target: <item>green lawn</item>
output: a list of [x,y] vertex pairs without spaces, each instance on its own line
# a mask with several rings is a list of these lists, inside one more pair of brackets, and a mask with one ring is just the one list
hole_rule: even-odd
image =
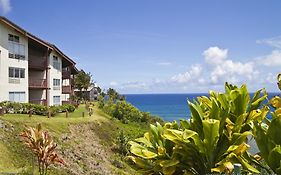
[[[111,150],[112,146],[120,130],[122,130],[131,137],[141,136],[147,128],[146,124],[141,125],[136,123],[124,124],[117,120],[112,118],[96,108],[94,108],[94,114],[90,117],[87,113],[84,105],[80,105],[72,114],[70,112],[67,119],[65,113],[58,114],[54,117],[48,118],[45,116],[37,116],[35,115],[31,117],[23,114],[8,114],[0,117],[2,128],[0,128],[0,174],[3,172],[19,172],[22,174],[32,172],[33,156],[20,141],[18,134],[24,130],[24,126],[35,126],[39,123],[42,124],[43,129],[48,130],[62,149],[69,149],[79,144],[79,140],[72,141],[64,144],[60,139],[63,134],[70,132],[69,128],[76,125],[81,127],[89,125],[92,127],[91,132],[101,139],[101,144],[107,149]],[[50,174],[66,174],[61,168],[54,168]],[[83,133],[78,132],[77,136],[83,140]],[[87,165],[80,165],[87,170]],[[119,174],[125,174],[126,170],[120,172]],[[82,117],[82,112],[84,112],[86,116]],[[114,155],[115,158],[118,154]]]

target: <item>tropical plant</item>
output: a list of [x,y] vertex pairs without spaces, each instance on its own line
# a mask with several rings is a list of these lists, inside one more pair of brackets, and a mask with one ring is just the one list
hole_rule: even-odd
[[[247,143],[248,138],[252,133],[253,123],[256,121],[261,121],[266,115],[269,109],[266,106],[260,109],[261,103],[266,99],[267,95],[264,90],[257,91],[251,99],[245,84],[241,88],[225,83],[225,93],[218,93],[211,91],[209,97],[203,96],[197,98],[197,101],[188,101],[189,106],[191,113],[190,121],[182,120],[179,126],[175,123],[166,123],[162,128],[159,124],[156,126],[152,126],[150,134],[146,133],[144,137],[130,142],[132,156],[129,157],[142,172],[148,173],[161,173],[169,175],[174,174],[206,174],[214,172],[223,173],[227,173],[232,172],[235,163],[240,163],[245,171],[256,173],[260,173],[251,163],[261,166],[259,162],[254,159],[246,150],[250,147]],[[165,150],[163,154],[157,150]]]
[[86,98],[85,91],[84,92],[81,90],[85,90],[88,89],[91,85],[93,81],[92,80],[92,75],[90,73],[86,73],[86,72],[82,70],[76,75],[75,76],[74,81],[74,85],[79,91],[79,93],[77,94],[81,99],[85,99]]
[[49,166],[56,163],[64,165],[65,163],[63,159],[59,157],[57,153],[55,153],[55,148],[56,150],[57,145],[50,136],[47,131],[43,131],[41,126],[39,123],[36,128],[28,127],[26,127],[26,130],[21,133],[20,136],[25,145],[34,153],[37,158],[38,167],[40,175],[46,175],[48,170]]
[[254,131],[255,140],[257,144],[260,151],[259,155],[260,154],[270,168],[277,174],[281,174],[281,139],[280,135],[281,131],[281,99],[278,95],[270,100],[270,103],[275,110],[275,111],[271,113],[272,118],[271,122],[268,118],[264,118],[264,122],[255,122],[255,133]]

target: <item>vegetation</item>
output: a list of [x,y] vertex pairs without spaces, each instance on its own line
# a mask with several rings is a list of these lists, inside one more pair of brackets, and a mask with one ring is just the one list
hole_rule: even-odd
[[74,84],[75,88],[76,88],[80,91],[77,95],[78,98],[86,100],[87,99],[86,96],[85,92],[81,91],[84,89],[84,90],[89,88],[91,85],[93,81],[92,79],[92,75],[90,73],[86,73],[86,72],[82,70],[75,76],[74,80]]
[[40,175],[46,175],[48,171],[49,166],[56,163],[64,165],[65,163],[63,159],[59,157],[57,153],[55,153],[55,148],[56,150],[57,145],[54,141],[50,136],[48,132],[42,130],[41,124],[38,124],[36,128],[28,127],[20,135],[24,143],[36,156]]
[[125,98],[118,94],[115,90],[110,88],[107,92],[109,98],[107,99],[104,97],[100,95],[98,98],[98,107],[104,111],[107,114],[123,122],[123,123],[134,122],[154,123],[157,122],[163,123],[164,122],[161,118],[154,116],[151,115],[147,112],[143,112],[141,111],[131,104],[125,101]]
[[69,104],[62,105],[56,106],[52,106],[48,107],[43,105],[27,103],[24,103],[12,102],[5,101],[0,103],[0,107],[4,108],[6,113],[21,114],[27,114],[44,115],[48,115],[49,111],[52,117],[58,113],[66,112],[66,111],[70,112],[74,112],[75,111],[75,107],[73,105]]
[[[118,120],[109,116],[100,110],[95,105],[93,114],[91,117],[87,115],[85,105],[80,105],[77,109],[66,118],[64,113],[59,113],[56,117],[50,118],[35,115],[29,118],[27,114],[5,114],[4,116],[0,116],[0,172],[24,174],[40,173],[33,169],[34,160],[30,150],[26,148],[18,138],[18,135],[25,129],[24,125],[35,128],[40,122],[44,129],[48,130],[54,141],[59,145],[56,152],[63,158],[66,163],[66,166],[49,166],[48,170],[49,174],[56,175],[63,175],[72,174],[76,175],[85,174],[109,174],[124,175],[137,174],[134,170],[129,167],[123,160],[118,150],[120,146],[117,139],[122,131],[126,138],[136,138],[141,136],[148,127],[146,124],[138,123],[134,123],[124,124]],[[86,113],[84,117],[82,117],[82,112]],[[127,141],[123,141],[125,147]]]
[[281,98],[277,96],[270,100],[271,105],[276,109],[274,110],[276,111],[272,112],[272,119],[271,121],[265,118],[264,117],[264,122],[256,122],[255,125],[255,130],[254,134],[256,142],[260,151],[260,154],[272,171],[277,174],[281,174],[281,141],[280,137],[281,125]]
[[228,173],[232,172],[235,163],[240,163],[243,167],[243,171],[254,173],[260,173],[253,165],[262,166],[247,150],[250,146],[247,143],[247,137],[252,135],[253,123],[260,121],[265,117],[269,109],[267,106],[260,108],[262,102],[266,99],[267,95],[265,91],[261,90],[257,91],[251,100],[245,84],[240,88],[230,85],[226,83],[225,88],[225,93],[210,92],[210,97],[198,97],[196,101],[188,102],[191,113],[191,117],[190,121],[185,120],[181,121],[179,126],[176,122],[166,124],[162,126],[159,124],[155,125],[151,125],[149,132],[145,133],[143,137],[134,140],[129,142],[132,155],[127,157],[134,162],[134,167],[144,174],[156,174],[161,173],[166,175],[179,174],[208,174],[213,172],[224,173]]

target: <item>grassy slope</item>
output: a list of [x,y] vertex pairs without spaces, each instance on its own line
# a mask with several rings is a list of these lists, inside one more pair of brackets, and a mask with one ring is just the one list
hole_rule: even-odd
[[[94,115],[90,117],[88,116],[82,117],[82,112],[86,112],[84,106],[80,106],[74,113],[70,113],[68,118],[65,118],[65,114],[59,114],[55,117],[49,118],[42,116],[34,116],[30,118],[26,115],[16,114],[10,114],[0,117],[0,144],[0,173],[3,172],[32,172],[33,157],[32,155],[19,140],[18,134],[23,130],[25,125],[30,126],[34,126],[39,123],[42,123],[43,129],[47,129],[55,139],[59,146],[59,152],[66,160],[69,166],[65,167],[52,167],[52,174],[102,174],[106,172],[110,174],[134,174],[136,173],[123,162],[122,163],[120,156],[112,151],[117,136],[120,130],[122,130],[132,137],[140,136],[148,126],[131,123],[132,124],[123,124],[117,120],[114,119],[95,108]],[[36,165],[34,168],[37,169]]]

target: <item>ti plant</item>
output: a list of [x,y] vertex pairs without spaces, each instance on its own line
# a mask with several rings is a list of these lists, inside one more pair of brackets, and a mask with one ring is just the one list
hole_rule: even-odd
[[280,135],[281,131],[281,98],[277,96],[270,100],[270,103],[275,110],[275,111],[271,113],[272,119],[271,121],[266,118],[265,117],[264,122],[256,123],[255,124],[255,139],[259,149],[261,157],[262,157],[270,168],[277,174],[281,174],[281,139]]
[[59,157],[55,152],[57,145],[50,136],[47,131],[43,131],[41,126],[39,123],[36,128],[28,127],[27,126],[26,130],[21,133],[20,136],[25,145],[36,155],[38,164],[39,172],[40,175],[46,175],[49,166],[56,163],[64,165],[65,163],[62,158]]
[[198,98],[192,102],[188,101],[189,106],[191,113],[190,121],[184,120],[180,121],[180,126],[176,122],[170,123],[166,123],[163,127],[159,124],[151,126],[150,132],[144,134],[144,137],[128,142],[131,146],[130,150],[132,154],[129,158],[133,161],[135,166],[144,174],[157,174],[161,173],[166,175],[185,174],[200,174],[221,173],[232,173],[235,163],[240,163],[246,172],[255,173],[260,173],[252,164],[256,164],[257,166],[261,166],[259,162],[254,159],[246,150],[250,147],[247,143],[248,137],[252,135],[252,130],[255,121],[262,121],[269,109],[268,107],[263,107],[259,109],[262,103],[267,97],[267,93],[262,90],[257,91],[251,99],[245,84],[240,88],[225,83],[225,93],[216,93],[211,91],[209,97],[203,96]]

